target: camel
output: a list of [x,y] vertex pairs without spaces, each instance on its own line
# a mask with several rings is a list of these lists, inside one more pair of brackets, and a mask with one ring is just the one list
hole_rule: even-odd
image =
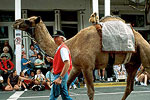
[[[65,43],[68,47],[70,49],[72,60],[73,67],[69,76],[68,82],[67,83],[68,87],[75,78],[82,72],[85,79],[85,82],[87,86],[87,92],[89,99],[90,100],[94,100],[94,95],[93,74],[93,70],[96,69],[101,69],[106,67],[108,63],[109,55],[107,52],[103,52],[100,48],[101,46],[100,41],[100,37],[94,25],[88,26],[90,27],[85,28],[80,31],[73,37],[65,42]],[[131,54],[133,55],[132,56],[129,62],[125,64],[127,73],[128,73],[127,80],[127,84],[124,95],[123,94],[122,100],[125,100],[128,96],[133,90],[134,80],[136,73],[141,64],[142,63],[146,71],[150,73],[150,46],[146,40],[139,33],[134,30],[133,31],[136,41],[136,52]],[[29,32],[32,37],[36,40],[41,49],[43,49],[48,55],[53,57],[55,51],[57,47],[53,39],[50,35],[45,25],[40,17],[34,16],[27,19],[18,19],[13,25],[14,28],[17,29],[24,31]],[[115,65],[122,64],[125,58],[127,53],[116,53],[115,55],[115,59],[114,63]],[[122,20],[124,23],[125,21],[121,19],[116,18],[108,17],[100,21],[104,22],[112,20]],[[31,28],[34,28],[34,31],[30,32]]]

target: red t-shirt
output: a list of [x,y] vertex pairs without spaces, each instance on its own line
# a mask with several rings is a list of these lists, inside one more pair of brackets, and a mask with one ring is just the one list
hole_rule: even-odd
[[[5,60],[7,61],[2,60],[0,63],[0,69],[4,71],[5,70],[9,69],[10,67],[11,71],[14,67],[14,64],[9,60]],[[10,66],[8,66],[9,63]]]
[[58,74],[61,73],[62,70],[64,66],[64,62],[62,61],[60,51],[62,47],[66,48],[69,52],[69,54],[70,66],[68,71],[69,73],[72,68],[72,64],[71,55],[69,50],[67,46],[63,43],[57,51],[54,57],[53,64],[53,68],[54,74]]

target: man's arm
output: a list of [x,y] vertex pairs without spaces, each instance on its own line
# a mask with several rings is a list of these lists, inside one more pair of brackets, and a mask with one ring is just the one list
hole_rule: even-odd
[[67,60],[65,61],[64,62],[64,66],[62,71],[60,75],[60,76],[64,77],[66,73],[67,73],[70,66],[70,62]]
[[62,81],[61,76],[62,77],[64,77],[66,73],[67,73],[70,66],[70,62],[67,60],[65,61],[64,62],[64,66],[62,71],[60,75],[61,77],[60,77],[59,77],[54,81],[56,85],[57,84],[61,84]]

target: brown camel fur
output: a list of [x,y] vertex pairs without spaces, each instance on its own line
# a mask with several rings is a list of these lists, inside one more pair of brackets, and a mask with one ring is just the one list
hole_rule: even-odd
[[[108,63],[109,56],[108,55],[110,54],[102,52],[100,48],[100,37],[94,25],[88,27],[83,29],[79,32],[72,38],[64,42],[69,48],[71,53],[73,65],[73,68],[69,76],[68,83],[68,87],[75,78],[82,72],[84,76],[86,85],[87,85],[87,89],[89,100],[94,100],[94,94],[93,75],[93,71],[96,67],[96,69],[101,69],[106,67]],[[132,54],[132,56],[130,62],[125,65],[128,75],[127,80],[127,84],[124,95],[121,100],[125,100],[129,94],[133,91],[134,80],[137,70],[139,67],[141,63],[142,63],[145,68],[149,73],[150,71],[150,45],[146,41],[139,33],[134,30],[134,34],[136,39],[136,50],[137,52]],[[25,31],[29,31],[31,27],[35,27],[34,33],[31,33],[33,38],[36,40],[40,47],[40,48],[44,50],[48,55],[53,56],[57,46],[55,44],[46,27],[40,17],[34,17],[36,16],[26,19],[22,19],[16,20],[16,21],[13,26],[15,29],[19,29]],[[115,56],[115,60],[114,64],[116,65],[118,64],[122,64],[126,56],[126,53],[116,53]],[[108,17],[108,18],[101,20],[103,22],[111,20],[120,20],[120,19]]]

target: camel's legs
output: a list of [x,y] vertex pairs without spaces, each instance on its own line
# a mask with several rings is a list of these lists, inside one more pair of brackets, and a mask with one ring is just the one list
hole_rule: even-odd
[[85,78],[85,82],[87,86],[87,87],[88,91],[87,89],[89,100],[94,100],[94,91],[93,78],[93,69],[89,69],[86,67],[84,67],[88,69],[84,69],[82,70],[84,78]]
[[69,91],[69,87],[70,85],[81,72],[81,69],[76,69],[79,67],[74,66],[72,69],[68,79],[67,84],[68,89]]
[[122,98],[122,100],[125,100],[129,94],[133,91],[134,81],[135,76],[137,71],[140,66],[140,64],[137,64],[133,66],[134,65],[126,64],[126,70],[128,74],[127,79],[127,84],[124,95]]

